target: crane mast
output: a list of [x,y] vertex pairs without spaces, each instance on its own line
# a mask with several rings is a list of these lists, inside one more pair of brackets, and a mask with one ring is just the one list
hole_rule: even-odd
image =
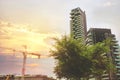
[[22,72],[22,76],[24,76],[25,75],[25,71],[26,61],[27,56],[23,51],[23,63]]

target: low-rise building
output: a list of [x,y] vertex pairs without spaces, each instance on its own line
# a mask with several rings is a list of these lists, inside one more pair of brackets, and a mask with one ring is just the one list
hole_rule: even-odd
[[55,80],[55,79],[47,77],[48,76],[42,75],[26,75],[23,77],[24,76],[20,76],[8,75],[1,75],[0,78],[0,80]]

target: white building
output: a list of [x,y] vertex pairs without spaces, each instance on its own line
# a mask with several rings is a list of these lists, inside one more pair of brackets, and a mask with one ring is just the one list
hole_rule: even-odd
[[70,19],[71,18],[70,22],[70,26],[71,30],[70,29],[72,37],[75,39],[79,39],[80,37],[84,42],[85,40],[87,31],[86,22],[86,16],[84,11],[83,11],[78,7],[79,8],[72,9],[70,15],[71,15]]

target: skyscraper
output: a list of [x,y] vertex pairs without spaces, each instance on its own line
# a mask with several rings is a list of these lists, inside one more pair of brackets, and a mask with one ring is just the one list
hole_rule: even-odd
[[70,15],[71,15],[70,19],[71,18],[70,22],[71,34],[74,39],[78,39],[81,38],[83,42],[84,41],[85,41],[87,31],[86,22],[86,16],[84,11],[83,11],[78,7],[79,8],[72,9]]
[[112,45],[110,47],[110,52],[107,56],[108,58],[112,60],[112,64],[115,65],[116,71],[117,72],[111,72],[113,71],[105,72],[107,73],[103,74],[103,76],[102,80],[120,80],[120,56],[119,49],[118,51],[119,46],[117,42],[114,34],[112,34],[110,29],[96,28],[92,28],[88,31],[87,35],[86,44],[91,45],[93,45],[99,42],[101,42],[110,37],[112,39],[111,42],[112,40]]
[[107,71],[105,72],[102,77],[102,80],[120,80],[120,53],[118,49],[119,46],[116,40],[115,35],[111,33],[111,29],[97,28],[91,28],[87,33],[86,17],[85,12],[83,11],[78,7],[79,8],[72,9],[70,15],[71,15],[70,19],[71,17],[70,24],[70,30],[71,36],[75,39],[81,39],[84,44],[85,42],[85,45],[93,45],[99,42],[101,42],[107,39],[107,38],[111,38],[112,45],[110,45],[110,52],[108,53],[106,53],[106,57],[111,60],[113,61],[109,61],[115,66],[116,71],[114,72],[111,71],[113,70]]

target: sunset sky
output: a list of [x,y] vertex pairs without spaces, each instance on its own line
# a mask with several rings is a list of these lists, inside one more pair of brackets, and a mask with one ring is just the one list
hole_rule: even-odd
[[[70,31],[70,27],[69,23],[70,19],[70,13],[71,9],[73,9],[77,7],[79,7],[86,12],[87,24],[87,28],[106,28],[111,29],[112,33],[116,35],[116,37],[120,45],[120,9],[119,11],[120,5],[120,0],[0,0],[0,51],[0,74],[21,74],[22,65],[22,61],[23,55],[19,52],[13,52],[12,49],[19,50],[25,50],[23,46],[26,45],[27,47],[27,51],[30,52],[34,52],[42,55],[44,56],[40,59],[35,58],[35,56],[31,56],[29,55],[27,59],[26,69],[26,73],[29,74],[42,74],[46,75],[53,76],[53,74],[54,60],[45,56],[50,54],[49,51],[51,49],[54,42],[50,39],[53,37],[59,37],[62,35],[66,34],[68,35]],[[10,48],[12,50],[4,49],[6,48]]]

